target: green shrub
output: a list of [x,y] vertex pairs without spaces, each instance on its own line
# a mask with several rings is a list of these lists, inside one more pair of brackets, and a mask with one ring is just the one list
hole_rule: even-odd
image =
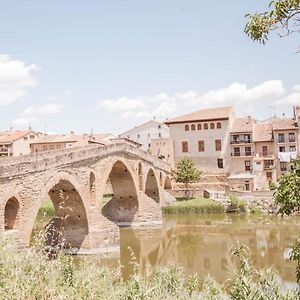
[[235,195],[230,195],[230,199],[229,197],[230,202],[227,208],[226,212],[229,213],[235,212],[242,213],[246,213],[247,211],[247,202],[244,200],[239,200],[237,196]]
[[262,212],[260,208],[258,207],[251,206],[249,209],[249,212],[252,214],[261,214],[261,212]]
[[180,200],[174,204],[173,205],[163,206],[162,210],[164,214],[201,214],[220,213],[224,213],[225,209],[223,205],[216,202],[210,199],[202,198],[195,198],[197,199],[185,200]]
[[277,184],[276,183],[272,181],[272,182],[269,183],[269,186],[270,190],[276,190],[277,188]]

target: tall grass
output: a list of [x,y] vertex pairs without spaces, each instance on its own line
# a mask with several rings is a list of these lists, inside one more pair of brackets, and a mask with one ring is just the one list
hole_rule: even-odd
[[165,206],[162,209],[162,210],[164,214],[195,214],[202,213],[206,214],[213,213],[224,213],[225,209],[223,205],[216,202],[210,199],[202,198],[195,198],[197,199],[185,200],[180,200],[175,203],[176,204]]
[[286,300],[299,299],[297,290],[281,291],[279,280],[275,271],[271,269],[266,269],[262,271],[256,271],[247,260],[245,248],[241,247],[235,250],[233,260],[236,266],[229,274],[229,280],[223,285],[219,284],[212,278],[208,277],[205,281],[200,283],[197,276],[186,277],[181,269],[174,267],[163,269],[158,269],[153,273],[142,277],[136,273],[126,281],[122,280],[119,271],[114,272],[89,261],[83,260],[79,265],[74,263],[72,256],[60,254],[55,260],[49,260],[40,248],[36,246],[24,252],[17,252],[7,243],[0,243],[0,299],[24,299],[28,300],[39,299],[66,299],[70,300],[77,299],[122,299],[126,300],[141,299],[202,299],[206,300],[229,299],[263,299]]

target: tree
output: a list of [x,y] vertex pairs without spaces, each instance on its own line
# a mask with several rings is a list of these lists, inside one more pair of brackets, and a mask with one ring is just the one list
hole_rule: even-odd
[[280,177],[279,184],[277,190],[275,194],[275,202],[279,207],[279,213],[283,215],[290,215],[295,212],[300,212],[300,187],[299,189],[300,181],[300,158],[296,158],[291,164],[291,171],[287,173]]
[[185,185],[185,192],[187,195],[189,184],[199,182],[201,177],[201,173],[202,173],[194,164],[192,160],[186,157],[185,157],[177,163],[174,171],[173,172],[173,179],[177,182],[186,184]]
[[281,37],[299,31],[300,27],[300,0],[272,0],[269,5],[270,10],[262,13],[247,14],[248,21],[246,25],[244,30],[247,35],[252,39],[259,42],[265,44],[271,31],[277,31]]

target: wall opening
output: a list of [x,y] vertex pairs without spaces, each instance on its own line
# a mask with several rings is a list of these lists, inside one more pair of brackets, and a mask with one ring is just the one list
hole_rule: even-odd
[[96,180],[95,175],[92,171],[90,174],[89,182],[89,186],[90,194],[91,203],[93,206],[96,205]]
[[17,229],[19,225],[19,204],[18,200],[14,197],[8,200],[5,206],[4,219],[4,224],[5,230],[10,230]]
[[167,175],[165,179],[164,189],[167,190],[171,190],[172,188],[172,184],[171,180]]
[[139,162],[138,167],[138,174],[139,186],[139,190],[142,191],[143,189],[143,179],[142,166],[141,162]]
[[150,169],[147,176],[145,189],[145,193],[148,197],[152,198],[155,202],[159,203],[160,199],[159,198],[159,188],[157,180],[155,175],[153,169]]
[[113,166],[109,175],[109,181],[111,185],[112,193],[112,199],[105,203],[102,209],[102,213],[106,218],[120,226],[129,226],[133,221],[135,215],[138,210],[138,198],[136,189],[135,184],[133,178],[128,169],[123,162],[117,161]]

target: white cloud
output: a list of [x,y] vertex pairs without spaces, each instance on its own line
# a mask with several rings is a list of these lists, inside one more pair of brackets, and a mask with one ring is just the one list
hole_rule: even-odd
[[260,105],[275,105],[294,104],[300,100],[296,92],[294,95],[296,100],[291,100],[292,95],[288,96],[281,80],[270,80],[253,87],[249,87],[245,84],[239,83],[234,83],[226,87],[208,91],[204,93],[198,93],[194,91],[189,91],[182,93],[177,93],[173,95],[166,93],[161,93],[152,97],[147,96],[132,98],[123,97],[115,100],[106,100],[99,103],[97,108],[104,109],[110,113],[117,114],[124,118],[139,118],[143,119],[155,117],[164,119],[202,108],[209,107],[232,105],[238,110],[243,113],[254,113]]
[[63,105],[58,104],[54,103],[49,103],[51,104],[47,104],[40,106],[30,106],[25,109],[21,115],[22,116],[32,116],[50,114],[58,114],[62,113],[63,109]]
[[293,88],[294,92],[299,92],[300,94],[300,83],[299,85],[295,85]]
[[26,90],[28,87],[32,87],[36,85],[36,81],[33,77],[33,71],[38,70],[37,66],[33,64],[27,66],[22,60],[13,60],[7,55],[0,55],[0,105],[6,105],[13,102],[27,94]]
[[12,121],[13,125],[19,126],[23,126],[27,125],[28,126],[37,121],[37,118],[35,117],[20,117]]

